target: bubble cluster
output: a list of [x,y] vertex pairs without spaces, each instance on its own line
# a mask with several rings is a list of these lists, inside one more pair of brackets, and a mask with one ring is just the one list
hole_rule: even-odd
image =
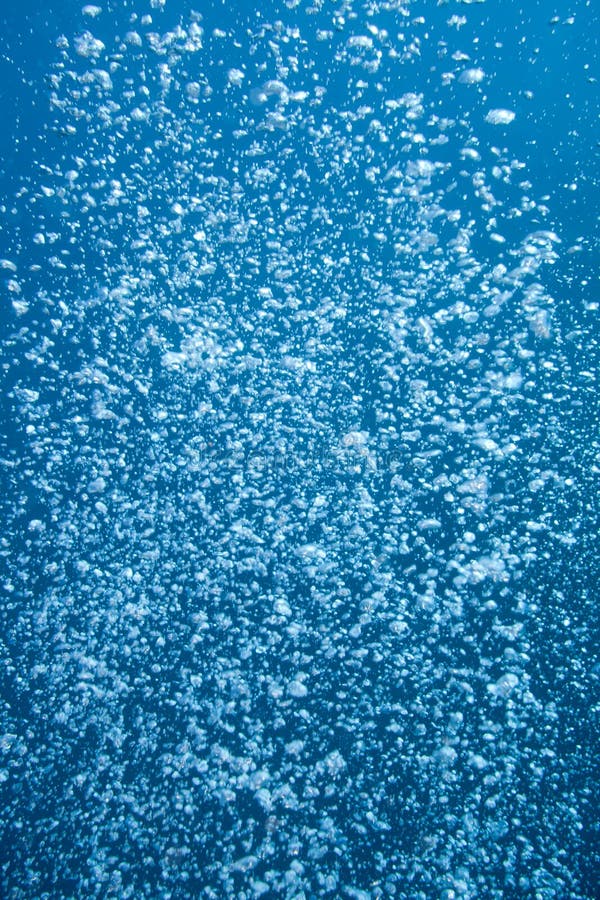
[[10,898],[433,897],[592,897],[598,671],[591,663],[598,444],[593,428],[595,373],[548,284],[564,250],[559,231],[509,147],[514,110],[490,107],[485,91],[492,75],[459,50],[464,5],[436,31],[418,2],[284,3],[259,15],[177,12],[157,0],[132,13],[85,5],[72,33],[57,39],[45,152],[19,192],[20,240],[0,264],[5,293],[2,353],[6,422],[1,453],[3,706],[1,722],[2,890]]

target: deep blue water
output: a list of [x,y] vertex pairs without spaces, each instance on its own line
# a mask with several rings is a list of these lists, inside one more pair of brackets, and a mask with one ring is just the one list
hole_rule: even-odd
[[303,2],[197,5],[175,0],[37,4],[28,1],[0,11],[1,483],[0,894],[10,898],[460,898],[595,898],[600,878],[599,790],[598,529],[598,13],[591,2]]

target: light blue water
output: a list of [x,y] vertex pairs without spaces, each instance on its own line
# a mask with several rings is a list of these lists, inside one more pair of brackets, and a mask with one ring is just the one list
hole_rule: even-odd
[[0,11],[2,362],[1,678],[0,766],[2,895],[11,898],[316,898],[591,898],[598,895],[598,441],[597,14],[591,3],[424,2],[207,4],[196,10],[180,0],[81,5],[53,0],[42,12],[31,2]]

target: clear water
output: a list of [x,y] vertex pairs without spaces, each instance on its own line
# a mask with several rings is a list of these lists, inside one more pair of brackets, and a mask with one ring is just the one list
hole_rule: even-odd
[[598,473],[597,10],[592,3],[434,2],[285,0],[257,5],[171,0],[26,3],[0,7],[2,363],[1,496],[1,894],[9,898],[592,898],[598,896]]

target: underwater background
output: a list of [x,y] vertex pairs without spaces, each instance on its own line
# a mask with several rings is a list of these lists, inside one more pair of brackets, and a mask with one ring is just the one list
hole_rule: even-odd
[[595,3],[480,0],[284,0],[259,4],[173,0],[4,2],[0,4],[0,370],[2,375],[0,446],[0,895],[21,900],[44,898],[596,898],[600,884],[598,502],[600,463],[598,375],[598,8]]

